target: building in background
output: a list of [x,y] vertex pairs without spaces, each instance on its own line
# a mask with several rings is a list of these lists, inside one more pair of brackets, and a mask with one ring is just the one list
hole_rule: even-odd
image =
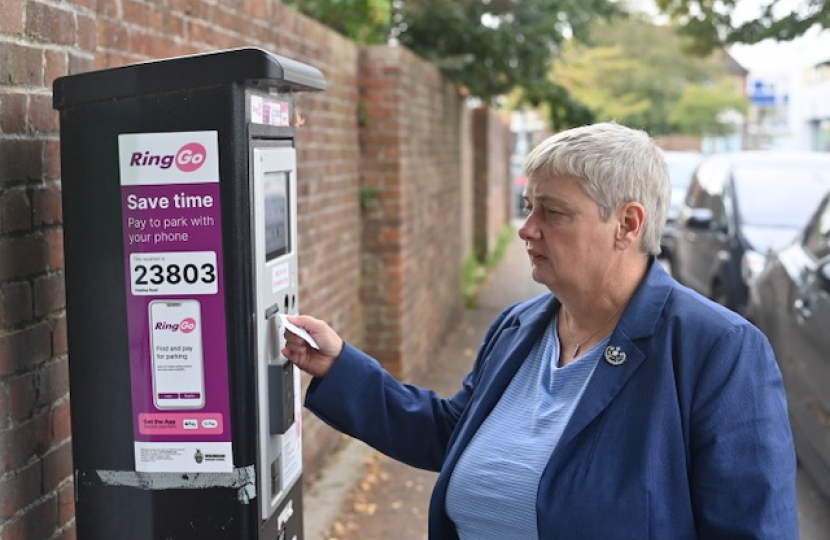
[[744,144],[744,149],[789,149],[823,151],[830,151],[830,30],[809,33],[791,42],[766,42],[753,46],[734,47],[731,52],[748,68],[747,91],[751,104],[747,120]]

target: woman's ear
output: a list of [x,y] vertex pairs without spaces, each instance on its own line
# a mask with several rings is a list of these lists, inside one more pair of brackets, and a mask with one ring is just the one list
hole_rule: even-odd
[[642,235],[642,229],[645,218],[645,209],[639,202],[630,202],[623,205],[620,209],[618,214],[619,218],[619,224],[616,235],[615,242],[615,248],[622,250],[627,249],[640,240]]

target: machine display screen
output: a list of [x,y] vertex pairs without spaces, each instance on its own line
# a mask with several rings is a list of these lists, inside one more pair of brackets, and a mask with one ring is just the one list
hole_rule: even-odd
[[264,196],[264,215],[266,260],[268,261],[286,254],[290,252],[289,207],[288,172],[268,172],[264,174],[263,190]]

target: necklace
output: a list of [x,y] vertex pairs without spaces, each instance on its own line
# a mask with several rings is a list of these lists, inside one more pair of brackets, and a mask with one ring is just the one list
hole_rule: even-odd
[[584,339],[577,341],[570,324],[570,316],[569,312],[565,312],[565,320],[568,331],[572,340],[576,342],[572,354],[572,358],[576,358],[576,357],[580,350],[582,345],[586,343],[610,323],[613,318],[622,310],[622,305],[598,328]]

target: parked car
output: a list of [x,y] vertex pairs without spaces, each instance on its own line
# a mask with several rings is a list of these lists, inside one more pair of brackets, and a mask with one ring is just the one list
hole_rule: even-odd
[[674,276],[682,283],[741,314],[745,313],[749,284],[763,268],[768,250],[780,248],[796,236],[809,217],[816,203],[830,188],[830,153],[810,152],[762,152],[758,151],[716,155],[706,158],[700,165],[693,177],[677,222],[678,232],[672,260]]
[[771,255],[764,269],[752,286],[748,313],[756,324],[767,336],[775,352],[784,380],[797,453],[801,464],[824,493],[830,498],[830,359],[827,354],[830,349],[830,194],[823,199],[818,209],[803,231],[790,245]]
[[691,180],[695,171],[703,159],[703,154],[695,151],[663,151],[667,165],[672,188],[670,205],[661,241],[661,257],[669,263],[670,267],[673,259],[677,233],[676,222]]

